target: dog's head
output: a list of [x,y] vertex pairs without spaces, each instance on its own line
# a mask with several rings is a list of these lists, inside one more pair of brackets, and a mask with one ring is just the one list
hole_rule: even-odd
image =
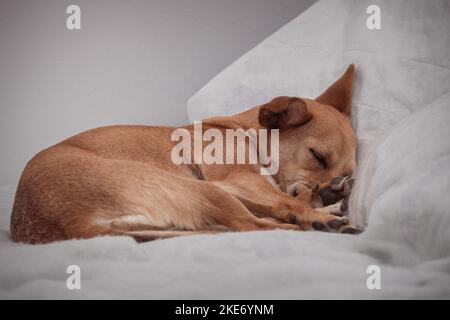
[[343,75],[322,94],[314,100],[294,97],[278,97],[260,107],[258,120],[261,126],[272,129],[279,129],[280,146],[278,180],[284,182],[287,190],[292,190],[294,185],[297,192],[303,188],[310,189],[318,184],[326,182],[337,176],[351,175],[356,166],[356,138],[350,122],[352,84],[355,71],[353,63]]

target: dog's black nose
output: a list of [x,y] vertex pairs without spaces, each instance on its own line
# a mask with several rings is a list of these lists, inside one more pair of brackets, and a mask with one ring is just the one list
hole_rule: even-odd
[[322,200],[323,206],[327,206],[335,203],[344,197],[341,191],[337,191],[329,189],[322,189],[318,191],[319,195]]

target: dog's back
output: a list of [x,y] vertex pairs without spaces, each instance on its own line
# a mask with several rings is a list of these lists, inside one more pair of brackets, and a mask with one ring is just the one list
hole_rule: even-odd
[[94,227],[88,220],[92,211],[105,210],[105,217],[118,210],[120,199],[133,182],[132,172],[137,175],[146,176],[159,168],[183,175],[190,175],[187,168],[173,166],[170,160],[170,152],[165,152],[171,148],[170,134],[173,129],[164,127],[126,126],[112,126],[91,130],[72,137],[39,153],[28,162],[22,174],[16,193],[11,219],[11,235],[13,240],[32,243],[37,242],[47,242],[71,238],[71,231],[79,237],[102,234],[102,228]]

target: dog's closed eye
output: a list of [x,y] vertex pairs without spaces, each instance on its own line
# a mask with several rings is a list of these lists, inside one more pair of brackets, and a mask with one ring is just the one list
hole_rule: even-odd
[[328,164],[326,158],[321,154],[314,149],[312,148],[309,149],[310,152],[320,165],[325,169],[327,168]]

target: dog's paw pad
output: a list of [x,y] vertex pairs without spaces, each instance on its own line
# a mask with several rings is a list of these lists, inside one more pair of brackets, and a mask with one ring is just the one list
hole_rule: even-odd
[[318,221],[314,221],[312,224],[313,229],[317,231],[327,231],[327,229],[325,225],[322,222]]
[[322,201],[323,205],[324,206],[328,206],[332,204],[334,204],[343,198],[342,192],[333,190],[330,188],[328,189],[322,189],[318,191],[318,193]]
[[333,219],[327,222],[327,226],[331,229],[333,230],[337,230],[343,226],[349,223],[349,220],[345,218],[341,218],[343,219]]
[[354,225],[346,225],[342,227],[341,228],[339,231],[340,233],[347,234],[358,234],[362,232],[363,232],[364,229],[358,226]]

